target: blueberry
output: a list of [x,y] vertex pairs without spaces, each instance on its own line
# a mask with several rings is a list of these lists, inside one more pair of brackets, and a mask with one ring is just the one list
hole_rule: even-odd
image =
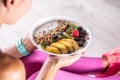
[[60,35],[63,35],[63,32],[59,32]]
[[80,26],[78,28],[79,33],[80,32],[84,29]]
[[53,39],[58,39],[58,36],[55,34],[53,34],[52,38],[53,36]]
[[84,40],[83,42],[82,40],[78,42],[79,47],[83,47],[84,45]]
[[71,54],[71,51],[69,50],[66,52],[69,54]]

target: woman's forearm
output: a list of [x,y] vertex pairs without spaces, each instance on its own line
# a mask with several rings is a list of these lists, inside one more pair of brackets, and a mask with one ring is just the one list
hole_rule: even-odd
[[[4,49],[2,49],[2,52],[10,54],[18,58],[21,58],[23,56],[17,51],[16,44],[14,44]],[[35,49],[37,48],[32,44],[31,40],[27,37],[25,37],[25,39],[24,37],[22,41],[23,43],[23,44],[28,52],[30,52]]]
[[12,45],[11,45],[8,47],[4,49],[2,49],[2,52],[5,53],[10,54],[18,58],[22,57],[22,55],[18,52],[15,44],[14,44]]
[[54,80],[55,75],[59,69],[60,68],[55,61],[50,61],[52,60],[47,59],[43,66],[38,74],[38,75],[35,80]]

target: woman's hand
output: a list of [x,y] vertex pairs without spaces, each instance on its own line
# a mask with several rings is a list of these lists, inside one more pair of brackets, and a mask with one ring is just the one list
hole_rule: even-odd
[[85,53],[83,52],[81,53],[79,53],[75,55],[70,56],[66,56],[58,57],[51,55],[49,56],[49,60],[54,62],[55,64],[56,62],[57,67],[61,68],[62,67],[68,66],[72,64],[78,60],[79,58],[80,60],[80,57]]
[[81,57],[82,54],[83,56],[83,53],[81,53],[71,56],[62,57],[58,57],[51,55],[48,57],[41,69],[35,80],[54,80],[54,77],[58,70],[63,67],[68,66],[72,64],[76,61]]

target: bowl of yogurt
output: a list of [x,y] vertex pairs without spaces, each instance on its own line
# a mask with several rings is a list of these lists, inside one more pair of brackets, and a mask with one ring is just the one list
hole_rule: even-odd
[[91,33],[89,29],[84,25],[80,23],[80,21],[73,19],[69,17],[58,16],[55,16],[51,17],[46,17],[48,18],[41,19],[33,25],[33,26],[30,31],[30,38],[33,44],[41,51],[43,51],[47,53],[48,54],[58,56],[67,56],[74,55],[78,53],[81,53],[87,49],[91,42]]

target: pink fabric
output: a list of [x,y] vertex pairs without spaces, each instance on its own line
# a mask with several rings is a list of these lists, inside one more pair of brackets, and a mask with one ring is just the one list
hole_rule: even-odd
[[[62,68],[62,70],[78,74],[87,74],[91,73],[91,74],[99,72],[102,70],[102,59],[100,58],[95,58],[81,57],[80,59],[70,66]],[[27,76],[27,78],[31,76],[34,72],[39,71],[42,65],[48,56],[47,54],[38,50],[33,51],[30,55],[29,55],[21,59],[25,65]],[[92,66],[91,64],[92,62]]]
[[[81,75],[73,73],[67,72],[68,71],[59,70],[56,74],[56,75],[54,79],[55,80],[96,80],[95,78],[89,77],[85,75]],[[37,77],[38,72],[39,71],[36,72],[27,79],[28,80],[35,80],[36,75]],[[97,80],[102,80],[103,79],[97,79]]]
[[[86,75],[78,74],[73,73],[61,70],[59,70],[56,74],[55,78],[53,79],[56,80],[120,80],[120,76],[116,75],[111,76],[107,77],[101,78],[90,77]],[[38,71],[36,72],[27,79],[28,80],[35,80],[36,77],[38,73]]]
[[25,66],[26,70],[26,74],[27,78],[35,72],[39,70],[40,70],[40,69],[42,66],[44,62],[48,56],[47,54],[43,52],[38,50],[33,50],[35,51],[31,52],[31,54],[26,56],[26,57],[21,58],[21,59],[23,62]]
[[[79,79],[84,80],[112,80],[110,79],[115,80],[120,80],[120,78],[118,75],[117,77],[113,75],[111,79],[107,77],[103,78],[93,78],[89,77],[84,74],[83,76],[82,73],[92,73],[100,71],[98,72],[100,72],[102,68],[102,59],[100,58],[94,58],[82,57],[81,59],[76,62],[72,65],[68,67],[62,68],[61,71],[60,69],[56,75],[55,80],[81,80]],[[34,80],[36,76],[38,73],[38,72],[42,66],[42,65],[48,56],[46,53],[36,50],[32,52],[33,53],[21,59],[25,65],[27,75],[27,79],[30,80]],[[113,68],[115,67],[109,69],[113,69],[113,70],[108,70],[114,72],[114,69]],[[116,63],[115,65],[117,65]]]

